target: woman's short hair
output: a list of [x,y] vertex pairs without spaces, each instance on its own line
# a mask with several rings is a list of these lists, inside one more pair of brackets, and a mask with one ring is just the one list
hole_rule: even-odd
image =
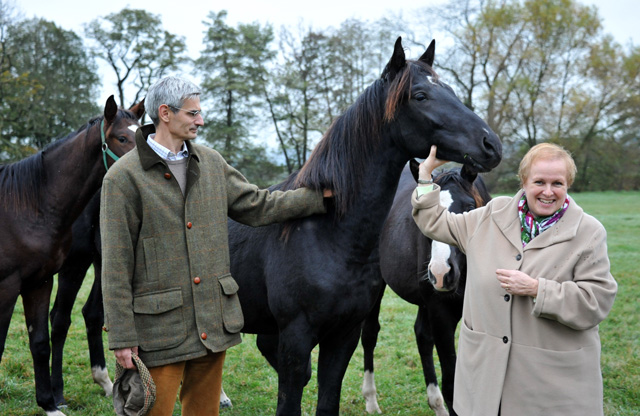
[[173,113],[177,112],[179,108],[182,108],[184,101],[196,97],[200,95],[201,91],[199,87],[193,83],[178,77],[170,76],[161,79],[150,87],[145,98],[145,108],[152,122],[157,126],[159,121],[158,112],[158,108],[163,104],[168,105]]
[[518,175],[520,179],[520,185],[523,186],[527,179],[532,165],[536,160],[563,160],[567,169],[567,184],[569,188],[573,184],[577,171],[575,163],[570,153],[561,146],[553,143],[540,143],[540,144],[533,146],[526,154],[521,161],[519,167]]

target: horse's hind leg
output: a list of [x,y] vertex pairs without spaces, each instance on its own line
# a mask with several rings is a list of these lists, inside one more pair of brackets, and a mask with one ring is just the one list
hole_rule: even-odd
[[90,294],[82,310],[85,322],[92,374],[94,382],[102,387],[106,396],[112,396],[113,384],[109,376],[105,361],[102,328],[104,324],[104,311],[102,298],[101,281],[101,260],[98,255],[94,263],[94,280]]
[[53,280],[49,279],[39,287],[28,292],[22,292],[25,318],[29,336],[30,348],[33,359],[36,391],[36,400],[39,406],[43,408],[48,414],[56,415],[61,415],[57,408],[54,398],[51,383],[49,367],[50,348],[49,344],[48,319],[48,313],[49,303]]
[[350,360],[358,344],[360,333],[361,325],[356,325],[349,331],[336,334],[329,334],[325,336],[320,344],[318,367],[318,402],[316,416],[338,416],[339,412],[340,398],[342,382]]
[[367,316],[362,327],[361,340],[364,356],[364,378],[362,386],[362,393],[365,399],[366,409],[367,413],[371,414],[376,413],[382,413],[377,401],[377,392],[374,375],[374,351],[377,343],[378,335],[380,330],[379,317],[381,303],[384,293],[384,287],[380,290],[380,294],[374,306]]
[[450,416],[445,406],[445,402],[439,387],[433,359],[433,354],[434,340],[431,325],[429,321],[429,313],[425,307],[419,306],[418,313],[414,326],[414,330],[419,353],[422,363],[424,377],[427,388],[428,402],[430,408],[435,412],[436,416]]

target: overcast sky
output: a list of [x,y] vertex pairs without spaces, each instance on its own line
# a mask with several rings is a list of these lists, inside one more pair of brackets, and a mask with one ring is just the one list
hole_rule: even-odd
[[[153,14],[157,14],[161,16],[164,29],[186,38],[190,56],[197,57],[201,49],[204,27],[202,22],[210,11],[228,10],[227,24],[231,25],[256,22],[273,24],[276,29],[283,25],[293,27],[301,21],[316,28],[321,29],[330,26],[338,27],[345,20],[352,17],[373,21],[392,13],[401,13],[405,16],[410,16],[412,11],[431,5],[443,4],[447,0],[400,0],[392,3],[387,0],[319,0],[314,1],[302,0],[235,0],[231,2],[190,0],[184,2],[173,0],[109,0],[105,1],[69,0],[3,0],[4,2],[13,3],[25,18],[40,17],[53,22],[64,29],[73,30],[80,36],[84,36],[83,25],[99,17],[118,12],[127,6],[138,9],[144,9]],[[580,0],[584,4],[592,4],[597,6],[604,25],[605,32],[611,33],[622,44],[633,42],[636,46],[640,40],[637,20],[640,15],[640,0]],[[102,98],[106,99],[113,86],[105,85]],[[395,7],[390,9],[388,5],[396,3]],[[105,84],[109,81],[105,78]]]

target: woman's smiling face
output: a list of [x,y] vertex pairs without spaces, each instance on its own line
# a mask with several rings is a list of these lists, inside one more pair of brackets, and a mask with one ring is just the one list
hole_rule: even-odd
[[536,217],[546,217],[552,215],[562,207],[566,198],[568,189],[568,175],[566,163],[563,159],[539,159],[532,163],[531,167],[526,179],[523,187],[525,192],[529,209]]

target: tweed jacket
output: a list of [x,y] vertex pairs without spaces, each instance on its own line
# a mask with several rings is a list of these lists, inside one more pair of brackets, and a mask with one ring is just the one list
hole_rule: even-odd
[[100,222],[102,245],[102,285],[105,315],[105,329],[108,333],[109,349],[117,349],[138,346],[140,359],[149,367],[183,361],[206,355],[207,350],[220,352],[242,341],[239,333],[243,326],[243,317],[237,293],[238,285],[230,274],[227,221],[228,217],[247,225],[258,226],[324,212],[322,193],[303,188],[286,192],[262,190],[249,183],[214,150],[188,141],[189,158],[187,168],[187,182],[184,196],[176,180],[167,165],[146,143],[147,136],[155,131],[153,124],[137,130],[136,137],[137,150],[128,153],[110,168],[104,179],[101,194]]
[[[462,214],[454,214],[439,206],[439,188],[436,184],[433,191],[419,197],[415,191],[412,196],[413,216],[420,230],[429,237],[459,247],[467,256],[467,278],[455,376],[453,407],[460,416],[482,416],[497,415],[500,407],[501,416],[529,416],[552,415],[572,416],[603,415],[603,395],[598,324],[610,313],[618,287],[610,272],[605,229],[596,219],[588,215],[571,199],[568,209],[558,222],[523,247],[517,205],[523,190],[514,197],[496,197],[487,206]],[[510,295],[500,286],[495,272],[498,268],[519,270],[538,280],[539,286],[536,298]]]

